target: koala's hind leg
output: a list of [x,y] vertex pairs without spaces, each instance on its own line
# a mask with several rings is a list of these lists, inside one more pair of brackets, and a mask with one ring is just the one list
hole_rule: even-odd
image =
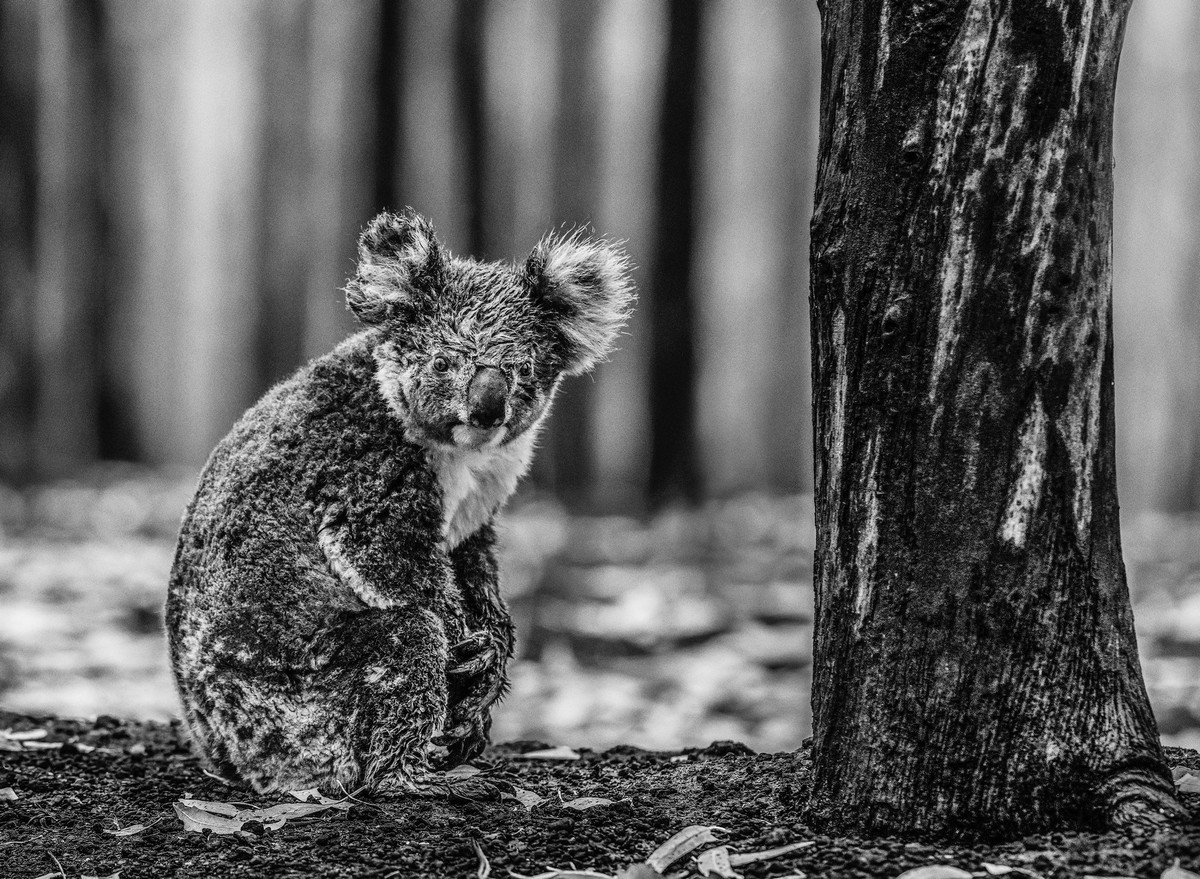
[[429,753],[431,740],[440,733],[446,720],[448,647],[443,623],[435,614],[423,609],[402,607],[388,610],[373,609],[354,613],[340,613],[314,642],[314,660],[327,680],[317,688],[329,688],[335,706],[342,704],[345,743],[361,773],[356,783],[369,789],[418,793],[428,792],[430,780]]

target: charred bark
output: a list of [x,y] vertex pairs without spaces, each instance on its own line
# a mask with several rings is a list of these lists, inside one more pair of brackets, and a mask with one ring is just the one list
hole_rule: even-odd
[[811,257],[817,520],[813,821],[867,832],[972,829],[1006,834],[1073,820],[1124,825],[1178,813],[1142,680],[1120,547],[1114,461],[1111,313],[1112,106],[1127,0],[972,0],[911,4],[882,0],[828,0],[823,4],[821,132]]

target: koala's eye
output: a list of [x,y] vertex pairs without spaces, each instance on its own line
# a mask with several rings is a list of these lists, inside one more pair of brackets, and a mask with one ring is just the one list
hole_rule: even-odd
[[435,372],[444,374],[448,372],[450,368],[450,364],[447,358],[443,356],[436,356],[432,362],[432,367]]
[[532,376],[534,371],[532,360],[526,360],[520,364],[518,371],[523,378],[528,378]]

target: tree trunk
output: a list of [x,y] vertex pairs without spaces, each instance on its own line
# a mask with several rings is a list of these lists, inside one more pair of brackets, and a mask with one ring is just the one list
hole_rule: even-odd
[[[600,163],[599,100],[595,44],[601,7],[592,0],[570,0],[558,4],[557,108],[554,129],[554,175],[555,221],[568,227],[592,221],[598,202],[598,180],[596,170]],[[586,509],[594,479],[593,408],[594,378],[590,375],[566,380],[556,396],[553,417],[549,424],[546,445],[555,495],[573,509]]]
[[680,498],[696,502],[701,494],[695,430],[696,371],[695,356],[695,315],[692,279],[696,163],[695,148],[703,4],[692,0],[670,0],[668,7],[669,29],[659,132],[656,233],[648,310],[652,342],[650,383],[651,453],[648,486],[651,503],[657,505]]
[[37,65],[38,8],[28,4],[0,1],[0,482],[23,482],[33,477],[35,456],[34,421],[36,391],[30,366],[35,356],[34,334],[35,238],[36,175]]
[[34,302],[35,376],[36,388],[34,454],[36,472],[41,476],[61,476],[95,460],[99,452],[98,403],[100,393],[98,319],[104,317],[95,306],[106,297],[101,200],[105,146],[101,119],[103,31],[102,12],[97,2],[46,3],[39,6],[36,239],[36,293]]
[[1074,820],[1127,824],[1178,812],[1141,676],[1121,553],[1115,479],[1111,323],[1112,103],[1127,0],[967,0],[909,5],[886,0],[828,0],[823,4],[821,134],[811,256],[818,543],[813,707],[815,776],[809,815],[820,824],[868,832],[979,829],[1002,834]]
[[487,134],[484,38],[487,10],[482,0],[458,0],[454,24],[455,98],[459,115],[460,133],[465,146],[465,166],[467,207],[469,211],[467,248],[470,254],[481,258],[488,255],[486,193]]

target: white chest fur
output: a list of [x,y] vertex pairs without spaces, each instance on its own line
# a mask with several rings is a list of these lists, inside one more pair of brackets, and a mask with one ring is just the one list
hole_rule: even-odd
[[513,492],[519,480],[529,468],[534,450],[536,430],[532,429],[502,447],[471,450],[430,450],[427,454],[441,485],[444,508],[444,533],[447,546],[452,549],[487,522]]

